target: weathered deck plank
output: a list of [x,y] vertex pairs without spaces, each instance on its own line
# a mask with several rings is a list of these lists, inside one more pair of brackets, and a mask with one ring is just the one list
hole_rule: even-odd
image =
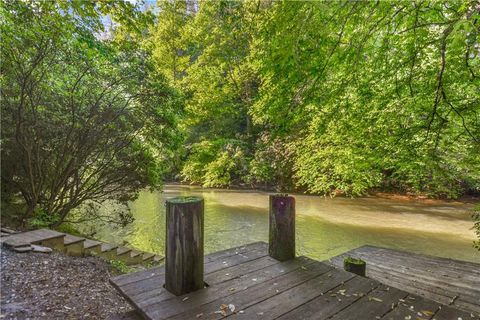
[[328,260],[336,267],[342,267],[345,256],[350,256],[363,259],[367,262],[367,276],[383,283],[446,305],[452,305],[467,312],[480,313],[480,265],[474,263],[411,253],[401,251],[370,246],[363,246]]
[[[238,319],[244,317],[248,319],[275,319],[280,316],[299,306],[300,306],[338,286],[354,277],[354,275],[341,270],[333,269],[328,272],[287,290],[283,292],[279,293],[268,299],[260,302],[248,308],[244,309],[244,313],[232,315],[233,319]],[[248,295],[248,291],[244,294]]]
[[313,319],[326,319],[335,313],[350,305],[379,286],[380,284],[376,281],[360,277],[355,277],[350,280],[324,294],[319,296],[300,306],[284,314],[277,319],[286,320]]
[[360,314],[363,319],[378,319],[395,308],[395,307],[400,300],[405,298],[408,294],[405,292],[392,287],[386,286],[382,284],[367,295],[362,297],[346,308],[335,314],[331,319],[334,320],[358,320]]
[[[161,267],[113,278],[111,282],[120,292],[139,312],[145,319],[220,319],[226,317],[234,319],[348,319],[437,319],[467,319],[466,314],[472,319],[469,312],[459,310],[457,305],[448,306],[440,304],[425,296],[417,296],[408,291],[374,279],[361,277],[333,267],[329,264],[302,257],[283,262],[277,261],[267,255],[268,249],[266,243],[257,243],[218,252],[205,257],[205,280],[209,287],[181,296],[176,296],[164,289],[164,269]],[[468,263],[453,271],[458,273],[455,282],[456,288],[443,291],[441,286],[446,286],[444,279],[437,284],[428,272],[421,270],[418,282],[414,285],[406,285],[414,275],[411,271],[403,272],[397,270],[387,274],[391,281],[408,289],[419,287],[439,297],[448,298],[449,293],[458,293],[459,288],[466,289],[466,293],[460,297],[473,304],[476,297],[476,288],[470,288],[466,277],[459,277],[461,268],[468,268]],[[386,266],[382,259],[369,271],[374,275],[379,274]],[[388,251],[382,251],[381,259],[388,255]],[[428,288],[428,282],[434,282],[433,287]],[[425,266],[423,257],[419,264]],[[428,268],[434,268],[429,260]]]
[[404,299],[403,299],[389,312],[380,319],[387,320],[406,319],[410,319],[425,320],[432,319],[435,314],[439,309],[440,305],[432,300],[428,300],[422,297],[414,295],[409,295]]
[[243,276],[244,282],[238,281],[231,286],[228,286],[228,294],[201,306],[180,313],[173,317],[168,318],[177,320],[194,318],[196,315],[200,314],[208,319],[221,319],[223,316],[219,306],[233,304],[238,312],[259,302],[291,288],[328,272],[333,270],[324,264],[305,259],[296,259],[272,266],[275,268],[272,273],[272,268],[265,268],[254,274],[248,274]]

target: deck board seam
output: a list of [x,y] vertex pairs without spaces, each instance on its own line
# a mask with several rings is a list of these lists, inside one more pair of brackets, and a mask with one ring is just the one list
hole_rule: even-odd
[[[277,294],[287,291],[310,280],[314,279],[334,270],[334,268],[330,268],[330,269],[314,275],[306,279],[283,290],[278,292]],[[262,282],[237,292],[233,292],[221,297],[195,307],[199,307],[238,293],[240,292],[244,292],[257,286],[265,284]],[[302,266],[298,266],[298,267],[289,271],[275,276],[263,282],[273,281],[275,279],[296,271],[302,268]],[[256,302],[251,304],[246,308],[241,309],[245,310],[261,302],[269,299],[274,296],[268,297],[264,299],[255,301]],[[167,320],[175,317],[181,314],[181,313],[167,317],[162,320]],[[228,317],[232,315],[227,315]],[[312,264],[316,262],[314,261]]]
[[[465,286],[454,286],[460,290],[456,290],[451,287],[450,288],[446,288],[436,285],[434,286],[430,285],[429,287],[436,289],[444,290],[446,294],[447,292],[453,296],[445,296],[451,298],[457,295],[462,295],[471,296],[476,294],[474,293],[480,294],[480,290],[478,291],[471,287]],[[392,270],[385,270],[384,268],[376,266],[369,266],[370,270],[374,270],[376,272],[390,275],[397,278],[401,278],[401,275],[407,275],[405,276],[416,275],[413,273],[405,273]],[[417,280],[418,279],[422,281],[416,281],[417,284],[424,284],[426,285],[433,282],[427,278],[418,276]],[[436,281],[440,284],[448,285],[452,283],[441,280]],[[465,291],[471,292],[465,295]],[[414,286],[410,286],[414,288]]]
[[[280,318],[285,315],[307,304],[321,296],[328,293],[329,292],[334,290],[355,279],[355,277],[352,277],[342,283],[341,283],[325,292],[310,299],[305,301],[302,304],[295,307],[287,311],[276,317],[274,318],[276,319]],[[362,298],[359,296],[358,298],[354,300],[349,304],[340,309],[335,312],[335,314],[350,306],[358,300]],[[376,285],[369,290],[366,294],[374,290],[380,286],[380,283],[377,283]],[[333,313],[330,317],[334,316],[334,314]]]
[[[279,294],[284,293],[307,282],[311,281],[328,273],[336,269],[332,268],[330,269],[325,271],[318,274],[293,285],[281,291],[280,291],[275,295],[271,297],[268,297],[264,299],[258,300],[254,303],[253,303],[246,308],[241,309],[245,310],[254,306],[262,302],[272,298]],[[352,277],[347,280],[350,280],[354,278],[354,276],[353,275]],[[342,284],[340,283],[334,287],[337,287]],[[228,318],[232,315],[227,315]]]
[[[242,293],[257,286],[263,285],[267,282],[275,281],[273,280],[275,279],[284,276],[297,271],[303,267],[303,265],[300,265],[284,273],[280,273],[272,277],[267,279],[264,281],[251,286],[251,287],[244,288],[238,291],[233,292],[230,294],[215,299],[209,302],[196,306],[196,308],[202,307],[206,305],[233,295],[237,294]],[[169,317],[164,319],[165,320],[171,319],[179,316],[184,313],[189,311],[188,309],[187,311],[173,315]],[[313,261],[308,261],[308,265],[314,264],[316,261],[311,260]],[[317,275],[307,279],[306,281],[310,280],[317,276],[320,276],[320,274]],[[254,273],[262,270],[260,269],[251,272],[249,273]],[[331,271],[333,269],[330,269],[322,273],[323,274]],[[282,291],[279,292],[283,292],[289,289],[290,289],[290,287]],[[269,267],[264,267],[266,268],[261,268],[264,269]],[[254,304],[250,305],[251,306]]]
[[[265,281],[264,282],[271,281],[274,279],[284,275],[288,274],[297,270],[301,268],[303,266],[299,266],[294,269],[287,271],[288,272],[278,274],[269,279]],[[257,285],[261,285],[263,282],[262,282],[242,290],[238,291],[232,292],[222,297],[222,298],[245,291]],[[242,275],[243,276],[244,276],[260,272],[262,270],[270,267],[274,265],[270,265],[259,269],[257,269]],[[220,284],[237,279],[239,278],[232,278],[220,283],[218,284]],[[160,302],[164,302],[173,299],[175,299],[175,297],[171,297],[173,298],[163,300]],[[154,302],[154,303],[144,306],[143,307],[145,308],[159,302]],[[204,305],[211,302],[207,302],[196,307],[199,307]],[[177,315],[173,315],[171,316],[164,319],[168,319],[176,316]],[[333,268],[324,272],[324,273],[329,272],[333,269]],[[215,301],[219,299],[219,298],[212,300]],[[314,260],[311,264],[315,264]],[[281,264],[281,262],[279,262],[275,264]],[[310,278],[308,279],[313,279],[314,277]]]

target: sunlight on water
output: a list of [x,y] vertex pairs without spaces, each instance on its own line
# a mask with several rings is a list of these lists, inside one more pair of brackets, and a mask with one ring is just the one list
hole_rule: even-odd
[[[297,254],[309,256],[318,259],[325,259],[366,244],[399,249],[420,253],[457,259],[480,262],[480,253],[471,247],[474,236],[468,211],[473,206],[458,203],[407,201],[391,200],[373,197],[352,199],[346,198],[326,198],[315,196],[296,195],[296,222]],[[138,249],[163,254],[165,233],[165,199],[181,195],[191,195],[200,196],[205,199],[205,253],[212,252],[256,241],[268,241],[268,193],[255,191],[212,189],[174,185],[167,185],[162,193],[143,192],[137,200],[130,205],[136,222],[121,230],[102,227],[97,234],[102,240],[119,243],[126,241],[132,246]]]

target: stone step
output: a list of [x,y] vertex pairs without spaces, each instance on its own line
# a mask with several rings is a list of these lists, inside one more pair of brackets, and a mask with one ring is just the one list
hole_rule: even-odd
[[31,245],[31,246],[33,252],[46,253],[50,253],[54,250],[53,249],[48,247],[37,245]]
[[124,256],[128,258],[130,253],[133,250],[127,247],[121,246],[119,248],[118,246],[116,253],[118,257],[120,257]]
[[151,253],[144,253],[142,257],[142,262],[144,263],[148,263],[153,262],[153,260],[155,256],[155,254]]
[[39,229],[37,230],[29,231],[20,233],[12,234],[3,240],[2,238],[2,243],[7,246],[12,248],[17,247],[27,246],[31,244],[35,244],[48,247],[60,251],[64,251],[64,240],[65,234],[55,231],[47,229]]
[[164,259],[164,257],[159,255],[155,255],[153,259],[154,262],[159,263],[163,261]]
[[132,249],[130,256],[132,257],[136,257],[140,255],[142,255],[143,252],[135,250]]
[[28,252],[32,251],[32,246],[30,245],[26,245],[28,246],[23,246],[13,247],[13,249],[15,252],[22,253]]
[[89,239],[87,239],[83,242],[84,254],[87,255],[97,255],[101,253],[101,247],[102,243],[101,242]]
[[83,256],[84,254],[84,246],[83,242],[85,241],[85,238],[75,236],[68,234],[67,233],[64,239],[65,253],[71,256]]
[[45,247],[60,251],[72,256],[97,255],[107,260],[121,260],[130,265],[154,262],[158,263],[164,260],[164,257],[151,253],[144,252],[132,249],[125,246],[120,246],[115,245],[59,232],[47,229],[40,229],[31,231],[16,233],[12,230],[8,229],[12,233],[3,232],[7,228],[2,228],[0,242],[13,249],[17,252],[25,252],[34,251],[32,247],[36,245]]
[[118,246],[111,244],[106,243],[102,243],[101,246],[101,251],[99,254],[99,255],[107,260],[112,260],[116,259],[117,255],[117,254],[116,250]]
[[18,233],[17,231],[4,227],[2,227],[1,226],[0,231],[4,233],[13,234]]
[[128,259],[127,263],[128,265],[132,265],[141,264],[143,259],[143,257],[142,252],[135,250],[131,250],[129,259]]
[[112,244],[106,243],[102,243],[101,246],[101,252],[106,252],[113,251],[113,250],[117,249],[118,246]]

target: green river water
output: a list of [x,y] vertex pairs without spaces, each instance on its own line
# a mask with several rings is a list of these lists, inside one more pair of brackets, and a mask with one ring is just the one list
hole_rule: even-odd
[[[296,238],[297,254],[319,259],[326,259],[362,245],[367,244],[456,259],[480,262],[480,253],[472,247],[472,242],[475,238],[469,213],[473,205],[454,202],[399,200],[393,200],[376,197],[354,198],[326,198],[317,196],[296,195]],[[163,255],[165,234],[165,199],[177,196],[199,196],[205,199],[205,252],[208,253],[256,241],[268,241],[268,192],[248,190],[212,189],[180,185],[166,185],[163,192],[142,192],[139,198],[129,205],[136,220],[125,228],[114,228],[107,225],[93,227],[97,233],[96,237],[102,240],[119,244],[125,241],[139,250],[159,253]]]

